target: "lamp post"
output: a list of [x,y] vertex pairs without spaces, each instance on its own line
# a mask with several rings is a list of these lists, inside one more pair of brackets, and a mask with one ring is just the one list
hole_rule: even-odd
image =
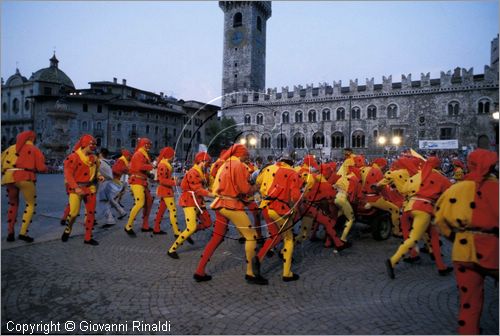
[[395,150],[397,154],[398,147],[401,143],[401,137],[399,136],[393,136],[391,140],[391,143],[395,146]]
[[386,153],[385,149],[384,147],[387,141],[386,137],[382,135],[378,137],[377,142],[378,143],[381,148],[382,146],[382,150],[385,156]]
[[348,148],[351,148],[351,124],[352,102],[352,95],[349,95],[349,111],[348,128]]

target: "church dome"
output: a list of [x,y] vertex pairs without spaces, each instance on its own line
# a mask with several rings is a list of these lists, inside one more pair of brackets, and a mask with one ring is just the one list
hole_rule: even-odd
[[41,69],[32,74],[29,81],[41,81],[53,83],[61,84],[74,89],[75,87],[72,81],[63,71],[58,68],[58,64],[59,62],[55,55],[50,59],[50,67]]
[[11,86],[20,85],[28,81],[26,77],[22,76],[18,68],[16,68],[16,73],[8,78],[5,85],[7,86]]

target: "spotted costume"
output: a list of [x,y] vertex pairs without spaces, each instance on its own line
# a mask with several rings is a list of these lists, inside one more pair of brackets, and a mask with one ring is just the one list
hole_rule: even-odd
[[36,137],[34,131],[25,131],[17,135],[16,144],[9,147],[2,154],[2,185],[6,186],[9,205],[7,217],[8,225],[8,234],[7,241],[15,241],[14,229],[17,218],[19,203],[19,193],[21,192],[25,201],[26,206],[22,218],[22,226],[18,238],[27,242],[32,242],[33,238],[27,235],[28,229],[35,211],[35,207],[36,189],[35,185],[37,172],[45,172],[48,170],[45,164],[45,159],[43,154],[34,144]]
[[452,257],[459,295],[458,333],[463,334],[480,334],[479,324],[484,300],[484,285],[485,277],[489,275],[494,277],[498,282],[499,252],[499,241],[498,237],[499,221],[499,188],[498,179],[489,173],[498,161],[497,153],[482,149],[477,149],[469,155],[468,160],[469,174],[465,175],[464,181],[457,183],[444,192],[436,204],[436,223],[443,235],[453,241]]

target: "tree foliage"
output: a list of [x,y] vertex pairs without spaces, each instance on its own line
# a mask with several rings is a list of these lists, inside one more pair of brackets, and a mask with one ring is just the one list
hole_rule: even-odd
[[227,148],[233,144],[234,144],[239,133],[235,120],[231,118],[222,117],[221,119],[214,120],[210,122],[207,126],[207,139],[208,151],[211,156],[215,157],[219,156],[221,150]]

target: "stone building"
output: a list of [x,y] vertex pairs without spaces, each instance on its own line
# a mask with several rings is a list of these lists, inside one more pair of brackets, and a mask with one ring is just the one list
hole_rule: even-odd
[[2,86],[2,148],[14,142],[17,134],[27,129],[36,130],[38,143],[49,161],[61,161],[79,137],[85,133],[94,134],[100,147],[106,147],[113,152],[119,152],[120,148],[134,149],[139,137],[149,137],[153,143],[152,153],[156,154],[166,145],[175,146],[177,157],[190,159],[193,153],[198,150],[199,145],[206,143],[204,118],[219,111],[219,107],[201,102],[180,100],[129,86],[124,78],[120,84],[115,77],[112,81],[90,82],[90,89],[76,89],[72,81],[58,66],[59,61],[54,55],[50,60],[50,66],[33,73],[29,80],[17,70]]
[[[341,82],[301,85],[282,88],[280,92],[275,88],[265,90],[266,21],[271,17],[271,2],[245,2],[226,1],[218,3],[224,14],[224,49],[222,93],[222,116],[233,118],[240,125],[242,136],[248,144],[252,138],[257,140],[255,145],[249,145],[254,155],[278,154],[283,148],[296,151],[300,155],[309,152],[328,158],[339,158],[343,147],[351,147],[369,157],[385,154],[402,146],[418,149],[420,144],[434,140],[456,140],[457,147],[455,151],[468,150],[476,146],[484,138],[491,147],[498,146],[498,120],[493,120],[493,112],[498,111],[499,88],[498,83],[498,35],[491,43],[491,65],[486,65],[483,74],[474,74],[473,69],[456,68],[452,71],[441,72],[440,78],[431,78],[429,73],[422,73],[419,79],[412,78],[412,74],[402,75],[400,81],[393,81],[393,75],[384,76],[381,83],[375,83],[374,78],[366,79],[365,85],[358,83],[358,79],[350,80],[349,85],[344,87]],[[393,145],[389,142],[397,136],[401,143]],[[390,141],[381,145],[382,139]]]

